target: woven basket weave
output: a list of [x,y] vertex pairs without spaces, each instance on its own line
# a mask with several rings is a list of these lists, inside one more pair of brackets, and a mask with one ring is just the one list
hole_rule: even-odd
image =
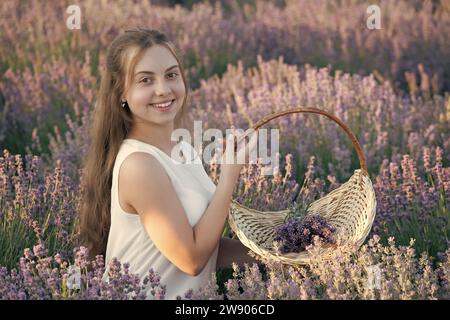
[[[347,125],[334,116],[322,110],[314,108],[296,108],[268,115],[252,127],[256,130],[268,122],[276,118],[295,113],[312,113],[324,115],[337,123],[348,135],[357,153],[361,168],[356,170],[348,181],[325,196],[313,202],[308,209],[306,215],[315,214],[321,215],[332,225],[336,228],[336,237],[346,244],[361,246],[370,231],[375,217],[376,207],[375,193],[367,171],[366,162],[359,144],[355,136]],[[230,226],[244,245],[263,258],[291,265],[304,265],[310,262],[309,252],[305,251],[297,253],[277,254],[273,247],[273,243],[276,233],[276,228],[282,224],[290,210],[274,211],[260,211],[249,208],[232,199],[228,220]],[[329,245],[323,250],[323,254],[331,257],[331,252],[335,246]]]

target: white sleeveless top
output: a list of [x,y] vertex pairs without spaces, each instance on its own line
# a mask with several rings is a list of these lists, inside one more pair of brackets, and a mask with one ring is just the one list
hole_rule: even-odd
[[[190,276],[179,269],[164,256],[155,245],[141,223],[139,215],[127,212],[122,209],[118,200],[118,177],[121,164],[128,155],[135,152],[146,152],[155,157],[164,168],[172,183],[186,214],[191,226],[195,226],[204,213],[215,191],[216,187],[205,171],[200,158],[193,147],[188,142],[181,142],[181,150],[188,160],[184,163],[178,162],[157,147],[135,139],[124,139],[116,158],[113,171],[111,194],[111,222],[107,245],[105,261],[106,269],[103,279],[107,281],[108,265],[112,258],[116,257],[122,264],[126,262],[130,264],[129,271],[138,274],[141,280],[147,275],[150,268],[159,273],[161,277],[161,285],[166,285],[165,299],[174,300],[179,294],[184,300],[184,293],[191,288],[195,290],[204,285],[211,279],[211,274],[216,271],[216,266],[219,243],[216,247],[207,264],[198,276]],[[148,288],[147,299],[154,299]]]

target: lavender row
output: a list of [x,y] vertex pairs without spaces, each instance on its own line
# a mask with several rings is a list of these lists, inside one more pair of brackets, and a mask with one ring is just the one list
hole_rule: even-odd
[[[383,247],[378,236],[374,236],[359,250],[348,248],[336,250],[327,260],[320,254],[321,244],[317,242],[307,248],[311,257],[310,264],[300,267],[284,266],[276,262],[260,260],[262,264],[245,265],[241,267],[233,263],[233,275],[225,282],[218,281],[216,273],[212,273],[209,282],[197,290],[190,290],[176,299],[198,299],[261,300],[284,299],[294,300],[341,299],[400,299],[404,300],[419,299],[450,299],[450,249],[443,253],[433,268],[433,262],[426,253],[420,255],[415,252],[413,239],[407,246],[397,246],[393,237],[389,239],[389,244]],[[0,266],[0,299],[117,299],[164,299],[166,287],[161,281],[159,274],[150,269],[147,275],[142,281],[131,271],[128,263],[122,263],[114,259],[110,262],[108,274],[109,281],[102,280],[105,269],[103,256],[97,256],[95,260],[87,261],[87,250],[82,247],[75,249],[72,262],[62,259],[59,254],[49,255],[44,246],[38,244],[31,249],[25,249],[17,268],[10,271]]]

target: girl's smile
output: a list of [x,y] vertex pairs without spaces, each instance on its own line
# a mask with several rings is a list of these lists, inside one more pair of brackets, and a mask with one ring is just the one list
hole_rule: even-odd
[[163,113],[171,111],[174,108],[172,108],[175,104],[176,103],[176,99],[173,99],[168,102],[164,103],[156,104],[150,104],[149,107],[151,107],[157,111]]

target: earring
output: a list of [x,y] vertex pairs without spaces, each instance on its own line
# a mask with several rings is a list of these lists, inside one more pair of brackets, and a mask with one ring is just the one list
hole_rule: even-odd
[[124,107],[125,109],[126,102],[127,101],[125,101],[121,103],[123,109]]

